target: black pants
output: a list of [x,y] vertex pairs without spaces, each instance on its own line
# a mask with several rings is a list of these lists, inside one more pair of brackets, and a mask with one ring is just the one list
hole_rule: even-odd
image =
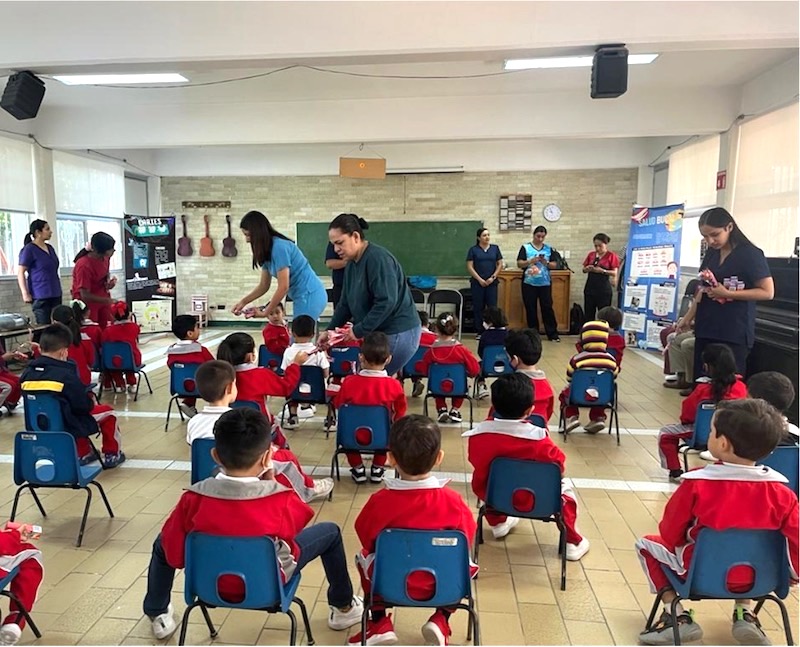
[[57,306],[62,304],[62,296],[57,297],[40,299],[35,299],[32,304],[32,308],[34,315],[37,324],[50,324],[52,310]]
[[592,290],[584,290],[584,309],[585,321],[591,321],[595,320],[597,312],[601,309],[612,304],[613,294],[610,284],[607,290],[598,291]]
[[730,348],[734,356],[737,373],[744,377],[746,373],[746,364],[750,349],[744,344],[736,344],[726,341],[722,341],[708,338],[695,337],[694,360],[694,370],[693,381],[705,374],[703,368],[702,353],[706,346],[713,343],[724,344]]
[[539,303],[546,334],[549,340],[558,339],[557,323],[552,304],[552,286],[534,286],[522,282],[522,296],[523,302],[526,312],[527,323],[528,327],[537,331],[539,330],[539,325],[537,309],[537,302]]
[[473,279],[471,279],[470,284],[473,308],[474,329],[479,335],[483,330],[483,312],[486,307],[497,306],[498,296],[498,283],[496,280],[484,288]]
[[341,299],[342,292],[343,288],[343,285],[334,285],[331,289],[331,302],[333,306],[334,310]]

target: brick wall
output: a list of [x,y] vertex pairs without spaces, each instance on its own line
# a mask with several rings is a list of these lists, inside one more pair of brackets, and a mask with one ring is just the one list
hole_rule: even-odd
[[[328,222],[340,212],[354,212],[369,220],[483,220],[509,263],[513,266],[519,246],[530,239],[530,232],[499,233],[498,228],[499,195],[506,193],[533,193],[533,225],[545,224],[549,231],[548,242],[559,249],[571,251],[570,266],[579,268],[582,259],[591,248],[593,234],[603,231],[611,237],[611,250],[619,250],[627,241],[631,206],[637,195],[637,169],[479,173],[391,176],[383,180],[355,180],[329,176],[307,177],[166,177],[161,182],[162,213],[182,213],[181,202],[229,200],[239,256],[231,260],[221,256],[221,240],[227,235],[223,213],[211,213],[211,233],[218,255],[206,259],[198,256],[199,242],[203,234],[202,211],[187,212],[191,217],[189,230],[195,256],[178,258],[178,312],[188,312],[191,294],[207,294],[212,307],[219,304],[229,308],[256,285],[259,274],[250,267],[250,253],[237,226],[242,215],[253,208],[265,213],[275,228],[291,238],[296,238],[295,222]],[[543,206],[555,201],[564,213],[559,223],[546,224],[541,215]],[[572,300],[581,302],[585,277],[577,271],[572,284]],[[465,280],[440,280],[440,287],[466,287]],[[226,310],[212,312],[212,320],[236,319]],[[330,286],[330,277],[324,276],[323,282]]]

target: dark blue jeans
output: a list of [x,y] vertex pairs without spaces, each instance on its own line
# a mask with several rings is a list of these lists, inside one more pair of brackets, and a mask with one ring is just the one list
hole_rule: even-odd
[[470,279],[470,286],[473,306],[474,328],[475,332],[479,334],[483,332],[483,312],[486,307],[497,306],[498,300],[498,282],[494,281],[486,287],[482,287],[476,280]]
[[[338,608],[343,608],[350,605],[353,595],[353,588],[347,569],[347,564],[340,528],[333,522],[322,522],[306,528],[294,538],[300,549],[297,567],[298,571],[315,558],[320,557],[329,583],[327,596],[329,604]],[[143,611],[148,617],[153,618],[166,612],[169,606],[175,569],[167,563],[159,534],[154,541],[148,573],[147,592],[143,602]]]
[[395,334],[391,334],[387,335],[389,343],[392,359],[386,367],[387,375],[392,376],[400,371],[414,355],[418,348],[422,329],[421,325],[410,330]]

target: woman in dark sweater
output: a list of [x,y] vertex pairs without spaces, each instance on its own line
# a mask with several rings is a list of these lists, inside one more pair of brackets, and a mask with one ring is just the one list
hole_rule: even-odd
[[[386,369],[389,376],[397,373],[411,358],[418,348],[421,331],[420,320],[402,268],[396,258],[387,250],[366,240],[363,231],[368,228],[367,222],[354,214],[340,214],[329,225],[329,239],[339,257],[348,262],[344,270],[344,283],[341,297],[328,327],[328,331],[352,321],[354,325],[345,340],[362,339],[368,332],[381,331],[389,337],[392,358]],[[328,337],[326,331],[319,336],[322,343]]]

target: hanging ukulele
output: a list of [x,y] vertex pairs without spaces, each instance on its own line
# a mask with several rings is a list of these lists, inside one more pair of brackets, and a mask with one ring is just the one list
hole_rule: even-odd
[[209,218],[208,214],[204,214],[205,230],[205,235],[200,242],[200,255],[204,257],[210,257],[215,255],[215,251],[213,246],[213,242],[210,236],[209,223]]
[[186,215],[182,213],[181,218],[183,229],[183,236],[179,238],[177,253],[180,256],[191,256],[193,252],[191,244],[191,239],[187,236],[186,225]]
[[226,257],[236,257],[238,253],[236,246],[235,239],[232,238],[231,229],[231,216],[228,214],[226,218],[228,232],[228,236],[223,241],[222,255]]

